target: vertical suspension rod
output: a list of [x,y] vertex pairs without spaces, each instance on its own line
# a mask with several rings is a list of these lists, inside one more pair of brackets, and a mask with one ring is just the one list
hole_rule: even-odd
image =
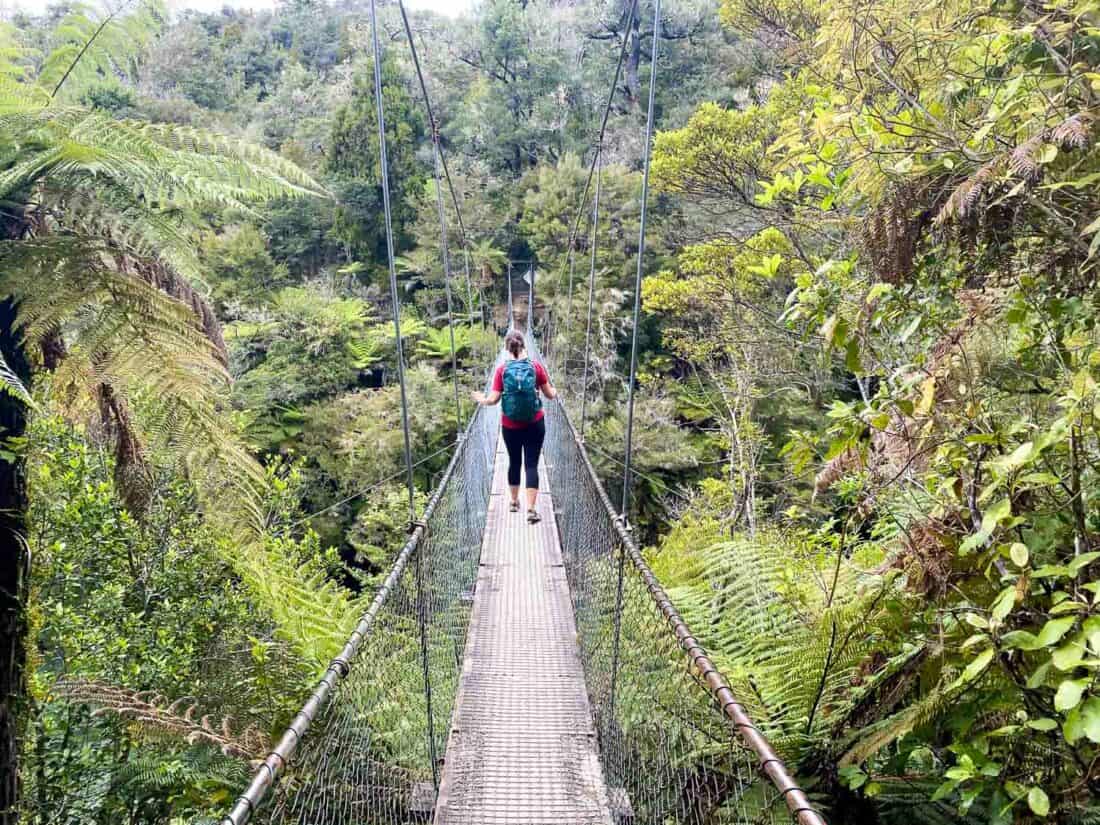
[[581,410],[580,435],[583,440],[585,430],[588,383],[595,286],[598,235],[600,212],[600,202],[602,171],[602,144],[597,149],[596,181],[592,216],[592,222],[589,276],[583,374],[581,386]]
[[[467,313],[472,324],[473,296],[469,267],[469,241],[460,206],[445,154],[439,141],[438,126],[427,90],[407,13],[402,0],[398,0],[398,4],[420,88],[421,90],[433,136],[433,141],[438,149],[439,156],[438,160],[454,207],[463,249],[465,278],[467,297]],[[439,169],[435,171],[436,186],[440,184]]]
[[[462,432],[454,326],[453,303],[451,284],[451,267],[441,174],[442,152],[438,125],[427,89],[409,21],[403,0],[398,0],[398,5],[420,89],[428,120],[433,148],[433,170],[440,234],[448,326],[450,339],[455,412],[456,420],[456,436]],[[466,275],[469,288],[469,273],[467,264]]]
[[507,264],[507,291],[508,313],[508,330],[512,329],[515,321],[513,303],[512,276],[512,262],[510,259]]
[[[631,355],[628,389],[622,505],[620,515],[624,528],[628,523],[631,485],[631,463],[639,320],[640,316],[641,284],[644,268],[645,241],[646,235],[648,190],[652,136],[654,120],[654,106],[660,27],[660,0],[655,0],[650,73],[645,141],[643,149],[643,174],[638,252],[635,285]],[[620,653],[624,579],[624,572],[627,550],[624,543],[620,550],[617,577],[617,587],[609,703],[611,721],[615,719],[615,702]]]
[[[628,34],[632,28],[638,9],[638,0],[630,0],[630,5],[624,29],[624,36],[608,96],[601,119],[601,124],[595,144],[600,150],[603,146],[607,125],[630,39]],[[591,186],[595,170],[595,156],[589,169],[585,184],[578,200],[576,216],[569,237],[569,249],[573,248],[577,231],[579,230],[582,207],[587,198],[588,192]],[[559,269],[559,283],[561,271]]]
[[[381,181],[382,188],[392,309],[396,340],[396,354],[399,380],[410,520],[410,530],[415,529],[416,521],[415,493],[408,412],[408,403],[404,372],[404,357],[400,315],[400,304],[397,282],[385,126],[385,117],[382,84],[382,63],[377,21],[376,0],[371,0],[369,7],[374,61],[374,84],[379,142]],[[429,668],[426,612],[427,608],[423,566],[424,542],[417,548],[415,573],[422,670],[426,704],[427,734],[434,786],[438,792],[439,780],[434,730],[434,717]]]
[[571,248],[569,254],[569,275],[565,314],[565,328],[562,363],[562,384],[566,386],[568,382],[569,346],[569,340],[571,332],[575,255]]
[[528,335],[533,335],[534,302],[535,300],[535,266],[532,262],[529,268],[529,276],[530,276],[528,293],[527,332]]

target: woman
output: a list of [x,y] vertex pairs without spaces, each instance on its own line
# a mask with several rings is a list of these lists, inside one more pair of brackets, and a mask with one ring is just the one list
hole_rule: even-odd
[[508,480],[511,495],[510,512],[519,512],[520,469],[522,464],[526,478],[527,520],[531,525],[541,521],[536,506],[539,487],[538,465],[545,434],[545,422],[539,393],[550,399],[557,397],[557,392],[550,382],[545,367],[528,359],[523,334],[513,330],[505,338],[506,361],[496,369],[488,395],[479,392],[473,393],[474,401],[486,407],[502,402],[502,432],[509,459]]

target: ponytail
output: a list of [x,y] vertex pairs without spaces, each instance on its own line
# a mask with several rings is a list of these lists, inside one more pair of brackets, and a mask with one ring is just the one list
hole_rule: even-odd
[[515,330],[513,330],[506,335],[504,344],[507,351],[511,353],[514,358],[518,358],[520,353],[525,349],[525,342],[523,334]]

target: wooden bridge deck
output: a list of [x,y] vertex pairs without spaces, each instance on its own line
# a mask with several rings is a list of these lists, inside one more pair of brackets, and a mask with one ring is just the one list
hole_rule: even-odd
[[579,655],[572,608],[550,494],[541,493],[538,508],[543,520],[535,526],[527,525],[525,508],[510,514],[506,477],[507,458],[502,442],[498,442],[492,494],[458,697],[448,745],[434,821],[438,825],[610,825],[611,817]]

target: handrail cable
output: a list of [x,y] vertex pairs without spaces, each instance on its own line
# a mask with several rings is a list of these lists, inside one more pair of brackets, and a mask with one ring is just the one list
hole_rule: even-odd
[[[378,33],[376,0],[370,0],[370,18],[374,57],[374,75],[381,178],[384,211],[391,299],[396,339],[396,353],[400,386],[402,420],[409,503],[409,529],[413,530],[417,521],[408,410],[408,401],[404,373],[404,360],[400,316],[400,300],[397,283],[385,125],[384,101],[383,97],[381,48]],[[419,634],[423,684],[426,704],[427,738],[431,762],[434,788],[439,789],[439,772],[435,746],[433,700],[429,669],[429,644],[426,625],[426,599],[423,569],[423,553],[417,553],[415,559],[416,609]]]
[[467,425],[466,438],[460,439],[439,483],[425,507],[423,520],[415,525],[411,534],[396,557],[385,579],[339,654],[331,660],[317,686],[274,747],[257,768],[249,785],[223,820],[221,825],[246,825],[266,798],[293,757],[306,733],[327,707],[338,684],[346,678],[363,642],[367,639],[382,608],[393,591],[397,588],[410,560],[427,534],[427,523],[437,509],[460,461],[471,444],[470,434],[475,424],[476,416]]
[[600,501],[614,527],[623,549],[622,556],[628,559],[641,578],[650,597],[662,615],[681,649],[699,674],[697,682],[707,690],[744,745],[756,755],[760,769],[783,798],[789,811],[799,825],[826,825],[825,821],[790,774],[783,761],[749,716],[744,705],[738,700],[725,675],[713,661],[678,611],[637,545],[630,527],[616,510],[587,452],[587,446],[570,419],[564,404],[558,401],[557,408],[572,440],[576,443],[585,472],[589,477]]
[[455,355],[452,310],[451,306],[450,265],[440,172],[441,164],[445,172],[448,188],[454,203],[463,246],[467,301],[468,321],[472,322],[473,297],[469,270],[468,249],[468,240],[458,201],[446,162],[440,138],[439,128],[427,89],[413,35],[403,0],[398,0],[398,5],[429,123],[434,152],[433,161],[434,180],[437,193],[437,206],[441,228],[441,238],[445,275],[445,290],[447,294],[448,316],[451,327],[452,362],[456,385],[455,393],[457,407],[457,366],[455,362]]

